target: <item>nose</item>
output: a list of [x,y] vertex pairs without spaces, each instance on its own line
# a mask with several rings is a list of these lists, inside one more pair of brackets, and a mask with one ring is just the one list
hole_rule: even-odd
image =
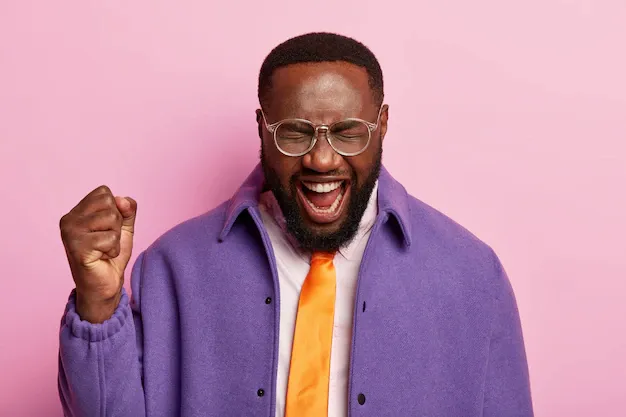
[[328,140],[328,128],[322,126],[316,129],[317,140],[312,150],[303,156],[302,162],[303,166],[312,170],[323,173],[335,170],[340,167],[342,160],[342,156],[340,155],[333,149]]

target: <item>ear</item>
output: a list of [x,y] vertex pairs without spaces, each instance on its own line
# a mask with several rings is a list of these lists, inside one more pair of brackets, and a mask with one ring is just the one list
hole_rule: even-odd
[[389,107],[386,103],[381,111],[380,120],[381,142],[383,141],[387,131],[388,125]]
[[260,139],[263,140],[263,118],[262,113],[260,109],[257,109],[256,112],[256,120],[258,127],[258,134]]

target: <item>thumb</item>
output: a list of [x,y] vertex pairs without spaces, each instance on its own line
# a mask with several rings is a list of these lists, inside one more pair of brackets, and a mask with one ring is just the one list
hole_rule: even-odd
[[122,223],[122,230],[127,232],[134,233],[134,226],[136,217],[137,207],[137,202],[133,199],[129,197],[115,197],[117,207],[121,214],[123,218]]

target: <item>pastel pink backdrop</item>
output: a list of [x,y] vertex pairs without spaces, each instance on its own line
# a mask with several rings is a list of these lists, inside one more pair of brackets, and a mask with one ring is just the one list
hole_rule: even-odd
[[72,282],[58,234],[58,219],[94,187],[107,183],[117,194],[134,196],[140,202],[135,255],[175,223],[208,210],[230,195],[259,159],[255,120],[257,70],[266,53],[281,40],[306,31],[327,30],[354,36],[373,48],[383,65],[391,124],[385,144],[384,163],[410,192],[456,219],[494,247],[508,270],[520,305],[529,361],[537,417],[623,417],[626,409],[626,246],[624,239],[626,228],[626,52],[626,4],[623,0],[441,1],[268,1],[264,2],[148,1],[2,1],[0,5],[0,275],[3,301],[0,305],[0,416],[61,416],[56,387],[58,325]]

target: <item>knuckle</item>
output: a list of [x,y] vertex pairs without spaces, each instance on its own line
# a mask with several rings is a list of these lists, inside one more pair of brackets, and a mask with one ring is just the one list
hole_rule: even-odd
[[66,227],[67,221],[67,214],[66,214],[62,216],[59,221],[59,227],[62,232],[63,232]]
[[121,236],[121,232],[117,231],[112,231],[106,234],[106,238],[108,242],[115,245],[119,244]]
[[95,193],[98,194],[112,194],[110,188],[106,185],[103,184],[96,188]]
[[67,215],[62,216],[59,221],[59,227],[61,234],[62,237],[65,238],[71,234],[72,226],[72,220],[69,214],[65,214]]
[[116,210],[111,210],[107,213],[106,218],[107,216],[107,221],[114,224],[118,224],[122,222],[122,217],[120,213]]
[[120,244],[120,238],[118,234],[114,232],[110,232],[103,238],[104,252],[107,252],[114,249],[119,248]]
[[114,196],[110,193],[106,194],[103,194],[101,197],[102,200],[105,205],[109,207],[116,207]]

